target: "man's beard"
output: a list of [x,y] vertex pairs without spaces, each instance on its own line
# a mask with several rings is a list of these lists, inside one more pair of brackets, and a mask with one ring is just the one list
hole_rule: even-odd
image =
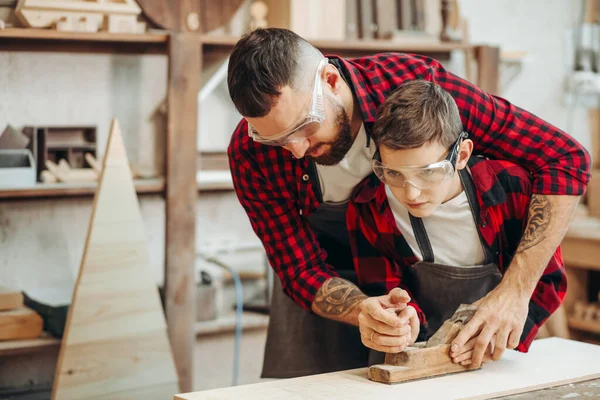
[[328,102],[336,109],[336,119],[334,125],[334,132],[338,132],[332,141],[320,143],[317,148],[323,145],[330,145],[330,149],[328,153],[325,153],[317,157],[312,157],[315,162],[320,165],[329,166],[337,165],[346,155],[352,146],[353,140],[349,118],[344,108],[338,103],[328,96],[327,97]]

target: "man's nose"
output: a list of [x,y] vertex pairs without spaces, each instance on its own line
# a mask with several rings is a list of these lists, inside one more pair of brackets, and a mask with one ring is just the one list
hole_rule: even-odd
[[308,140],[303,140],[301,141],[293,142],[286,145],[284,148],[291,152],[294,156],[295,157],[299,159],[304,157],[305,154],[309,147],[309,143]]
[[421,193],[421,190],[419,189],[415,186],[409,181],[405,183],[405,195],[408,200],[413,201],[417,199]]

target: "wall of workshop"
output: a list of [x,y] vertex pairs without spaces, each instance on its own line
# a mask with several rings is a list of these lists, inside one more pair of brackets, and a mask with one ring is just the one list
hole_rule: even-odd
[[[9,122],[17,127],[34,124],[95,124],[99,130],[99,149],[104,148],[111,118],[117,117],[121,124],[129,157],[134,167],[141,173],[152,175],[160,171],[160,130],[155,129],[154,116],[166,93],[166,60],[159,56],[130,56],[6,53],[0,52],[0,130]],[[539,0],[498,2],[471,0],[460,0],[461,12],[469,20],[471,37],[474,42],[499,44],[504,49],[528,51],[530,57],[509,85],[503,87],[503,96],[563,129],[567,130],[587,147],[589,140],[585,109],[576,109],[572,128],[567,127],[567,108],[563,102],[563,84],[566,71],[564,43],[565,33],[576,19],[577,11],[568,0]],[[65,266],[74,276],[79,265],[91,209],[91,199],[72,199],[61,199],[0,202],[0,281],[26,289],[64,278]],[[214,194],[201,194],[198,205],[197,228],[197,241],[199,245],[211,237],[236,237],[246,241],[255,239],[247,218],[232,192]],[[140,203],[147,231],[153,276],[161,283],[164,257],[164,203],[159,196],[140,196]],[[203,119],[200,143],[214,151],[225,144],[230,133]],[[222,101],[222,87],[217,90],[218,101]],[[460,66],[453,65],[451,69],[459,70]],[[223,121],[220,115],[213,121]]]
[[[582,101],[572,109],[573,114],[569,116],[570,107],[564,94],[565,80],[572,62],[573,54],[569,51],[571,30],[579,18],[579,1],[551,0],[531,0],[520,2],[516,0],[499,1],[459,0],[460,13],[469,21],[470,38],[472,42],[497,44],[504,50],[524,51],[528,53],[528,57],[518,73],[510,81],[503,84],[502,96],[513,103],[530,111],[570,134],[588,149],[590,144],[589,129],[586,109]],[[504,79],[515,73],[507,66],[503,66]]]

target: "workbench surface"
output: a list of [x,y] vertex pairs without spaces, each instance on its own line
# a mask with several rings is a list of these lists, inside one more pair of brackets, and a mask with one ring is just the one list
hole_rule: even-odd
[[371,382],[366,378],[367,372],[366,368],[247,385],[176,395],[174,400],[235,399],[280,399],[285,400],[308,399],[333,399],[394,398],[442,399],[476,399],[499,398],[524,399],[559,398],[565,395],[572,397],[600,394],[600,346],[558,338],[548,338],[534,341],[528,353],[519,353],[515,351],[506,351],[501,361],[488,363],[478,370],[393,385]]

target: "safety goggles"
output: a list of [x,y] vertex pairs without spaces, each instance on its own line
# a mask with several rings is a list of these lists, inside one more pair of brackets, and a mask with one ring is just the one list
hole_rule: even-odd
[[285,146],[292,143],[296,143],[305,140],[316,133],[320,128],[325,118],[325,112],[323,100],[323,89],[321,79],[321,71],[328,62],[328,58],[324,58],[319,64],[315,76],[312,94],[308,108],[308,113],[300,122],[295,124],[290,128],[276,135],[267,138],[261,137],[259,133],[248,123],[248,134],[253,140],[259,143],[272,146]]
[[390,186],[399,187],[403,188],[409,183],[413,186],[421,190],[432,189],[443,183],[449,179],[454,175],[459,152],[459,148],[462,141],[469,135],[463,131],[452,146],[446,158],[442,161],[419,167],[401,167],[389,166],[381,163],[379,152],[376,153],[373,160],[373,170],[380,181]]

